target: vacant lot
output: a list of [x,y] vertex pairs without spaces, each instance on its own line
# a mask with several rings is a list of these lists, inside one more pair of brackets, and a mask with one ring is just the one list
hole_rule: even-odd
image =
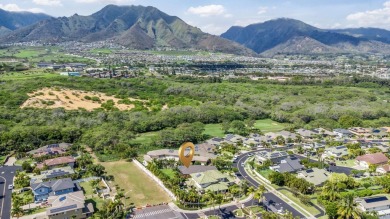
[[[106,94],[98,92],[90,92],[78,90],[64,89],[46,88],[42,89],[29,94],[30,98],[22,104],[21,108],[29,107],[44,108],[59,108],[61,107],[67,110],[76,110],[80,108],[83,108],[91,112],[94,109],[100,108],[102,103],[105,103],[110,100],[114,102],[116,107],[120,110],[131,110],[136,106],[133,104],[118,104],[119,99],[112,96],[107,96]],[[142,100],[130,99],[130,101],[139,101],[143,102]]]
[[108,175],[113,175],[115,179],[115,184],[118,184],[123,191],[126,197],[130,198],[126,200],[126,204],[133,203],[137,207],[144,206],[148,204],[156,204],[164,202],[169,202],[170,200],[169,196],[148,176],[133,163],[125,161],[118,161],[114,162],[104,162],[100,163],[105,167]]

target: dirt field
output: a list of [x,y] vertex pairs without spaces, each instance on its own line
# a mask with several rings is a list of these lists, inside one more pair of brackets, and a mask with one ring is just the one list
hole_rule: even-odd
[[[115,103],[115,107],[116,107],[120,110],[129,110],[135,107],[133,104],[118,104],[119,99],[112,96],[107,96],[106,94],[98,92],[90,92],[77,90],[65,89],[45,88],[29,94],[30,98],[22,104],[21,108],[29,107],[44,108],[58,108],[62,107],[67,110],[75,110],[81,108],[91,111],[94,109],[101,107],[101,104],[111,100]],[[145,102],[142,100],[128,98],[132,101],[140,101]]]

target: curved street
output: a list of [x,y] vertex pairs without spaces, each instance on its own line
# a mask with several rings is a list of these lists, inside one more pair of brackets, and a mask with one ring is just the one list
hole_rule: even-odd
[[[246,171],[244,167],[246,161],[250,158],[250,154],[260,151],[264,150],[265,149],[260,149],[260,150],[248,152],[241,155],[237,158],[233,165],[235,167],[239,170],[238,171],[237,177],[238,177],[242,180],[246,180],[251,185],[257,188],[260,184],[257,180],[253,179]],[[280,198],[276,195],[275,195],[273,191],[269,191],[269,189],[266,189],[270,192],[264,194],[264,196],[269,204],[272,204],[276,209],[281,210],[286,210],[292,213],[295,217],[297,216],[301,218],[306,218],[303,214],[296,209],[291,206],[291,205]],[[313,218],[315,218],[314,215]]]

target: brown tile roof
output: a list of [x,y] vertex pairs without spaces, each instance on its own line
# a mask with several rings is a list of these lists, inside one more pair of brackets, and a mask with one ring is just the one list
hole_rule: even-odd
[[42,163],[37,165],[38,169],[41,165],[43,167],[45,163],[48,166],[54,166],[63,164],[74,163],[75,161],[75,159],[71,156],[67,156],[65,157],[60,157],[46,160]]
[[357,157],[356,160],[360,161],[364,161],[370,164],[380,164],[387,163],[388,161],[388,159],[383,153],[379,152],[378,153],[362,155]]

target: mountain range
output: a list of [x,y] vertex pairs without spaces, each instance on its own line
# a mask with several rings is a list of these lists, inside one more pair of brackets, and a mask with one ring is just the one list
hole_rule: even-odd
[[198,28],[189,25],[178,17],[168,15],[154,7],[134,6],[124,6],[108,5],[99,11],[89,16],[82,16],[75,14],[69,17],[60,17],[56,18],[43,14],[36,14],[24,12],[8,12],[0,9],[0,43],[5,43],[38,41],[44,43],[54,43],[70,41],[79,41],[88,43],[98,41],[112,41],[133,49],[150,49],[159,48],[182,49],[194,49],[245,55],[253,55],[260,54],[266,56],[272,56],[276,54],[310,54],[339,53],[373,53],[390,54],[390,31],[376,28],[323,29],[312,26],[298,20],[283,18],[272,20],[243,27],[234,26],[220,36],[211,35],[203,32]]
[[377,53],[390,54],[390,31],[374,28],[362,28],[348,29],[328,30],[315,27],[298,20],[281,18],[251,25],[245,27],[233,26],[226,32],[221,35],[221,37],[237,42],[253,50],[258,53],[271,56],[276,54],[293,53],[301,54],[316,53]]
[[22,12],[13,12],[7,11],[0,9],[0,35],[4,35],[9,33],[16,29],[30,25],[46,19],[50,18],[50,16],[45,14],[40,13]]
[[40,21],[32,25],[20,28],[0,38],[0,42],[14,42],[37,41],[48,43],[53,43],[69,41],[79,41],[88,43],[98,41],[111,40],[124,46],[136,49],[150,49],[158,47],[163,47],[179,49],[186,49],[191,48],[195,49],[238,54],[243,55],[255,55],[253,51],[235,42],[216,36],[202,32],[199,28],[193,27],[187,24],[179,18],[174,16],[170,16],[153,7],[133,6],[124,6],[108,5],[99,11],[89,16],[81,16],[76,14],[70,17],[66,17],[52,18]]

